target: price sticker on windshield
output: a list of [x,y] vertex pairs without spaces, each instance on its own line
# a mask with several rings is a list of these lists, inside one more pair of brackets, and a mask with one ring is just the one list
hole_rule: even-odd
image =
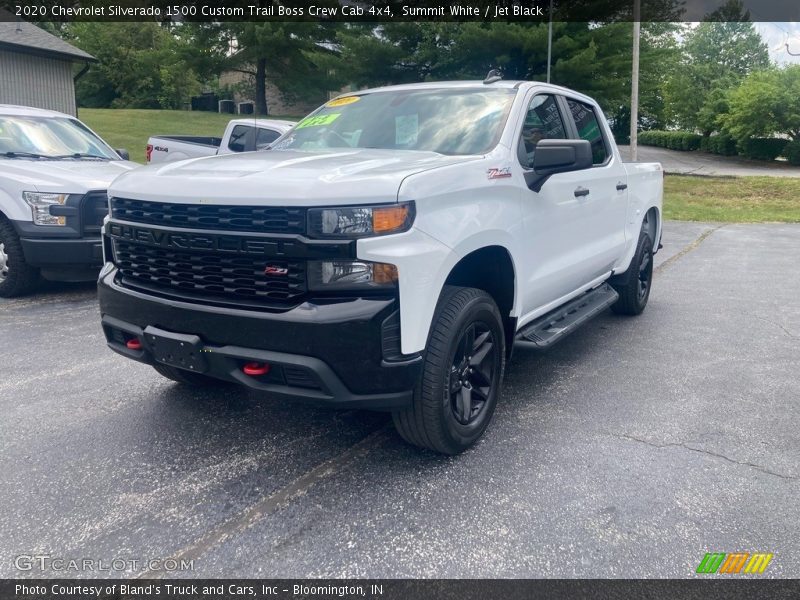
[[332,100],[325,105],[328,107],[337,107],[351,104],[359,101],[361,99],[357,96],[351,96],[347,97],[344,97]]
[[332,113],[325,115],[320,115],[307,118],[301,121],[296,127],[296,129],[327,125],[335,121],[339,117],[341,113]]

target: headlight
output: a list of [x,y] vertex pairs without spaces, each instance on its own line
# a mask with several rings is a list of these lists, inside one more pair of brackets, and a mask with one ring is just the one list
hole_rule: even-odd
[[62,216],[55,216],[50,214],[50,206],[55,205],[61,205],[65,204],[68,195],[55,193],[23,192],[23,198],[27,204],[31,206],[34,225],[49,225],[62,226],[66,224],[66,219]]
[[398,275],[396,267],[390,264],[361,261],[352,261],[338,260],[336,261],[312,261],[308,263],[308,286],[310,291],[332,291],[355,290],[388,290],[393,289],[396,285]]
[[308,210],[308,230],[310,236],[321,238],[355,238],[376,236],[405,231],[411,227],[414,219],[414,206],[413,202],[399,204],[369,207],[360,206],[312,209]]

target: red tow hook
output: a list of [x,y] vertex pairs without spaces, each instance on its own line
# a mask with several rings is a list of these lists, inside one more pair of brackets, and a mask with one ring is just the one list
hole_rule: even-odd
[[246,375],[253,376],[258,376],[267,374],[270,370],[270,366],[268,363],[250,362],[243,366],[242,370]]
[[126,346],[128,349],[135,350],[141,350],[142,348],[142,344],[140,340],[136,338],[132,338],[126,342]]

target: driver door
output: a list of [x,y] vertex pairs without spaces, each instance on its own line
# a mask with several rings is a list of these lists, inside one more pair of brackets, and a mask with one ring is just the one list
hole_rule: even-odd
[[[593,278],[592,267],[585,259],[592,226],[591,212],[585,206],[593,200],[582,192],[587,188],[587,170],[554,174],[544,184],[539,193],[523,188],[522,209],[525,238],[522,243],[525,257],[521,271],[524,281],[522,320],[582,286]],[[524,170],[531,170],[536,149],[535,145],[541,139],[566,139],[577,138],[564,98],[555,94],[537,93],[531,97],[518,142],[518,158]]]

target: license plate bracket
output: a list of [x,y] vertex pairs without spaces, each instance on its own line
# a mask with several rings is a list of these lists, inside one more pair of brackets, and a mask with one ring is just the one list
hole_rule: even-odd
[[154,359],[160,363],[200,373],[206,372],[208,366],[202,352],[204,345],[198,335],[182,334],[166,331],[149,325],[144,331],[145,342]]

